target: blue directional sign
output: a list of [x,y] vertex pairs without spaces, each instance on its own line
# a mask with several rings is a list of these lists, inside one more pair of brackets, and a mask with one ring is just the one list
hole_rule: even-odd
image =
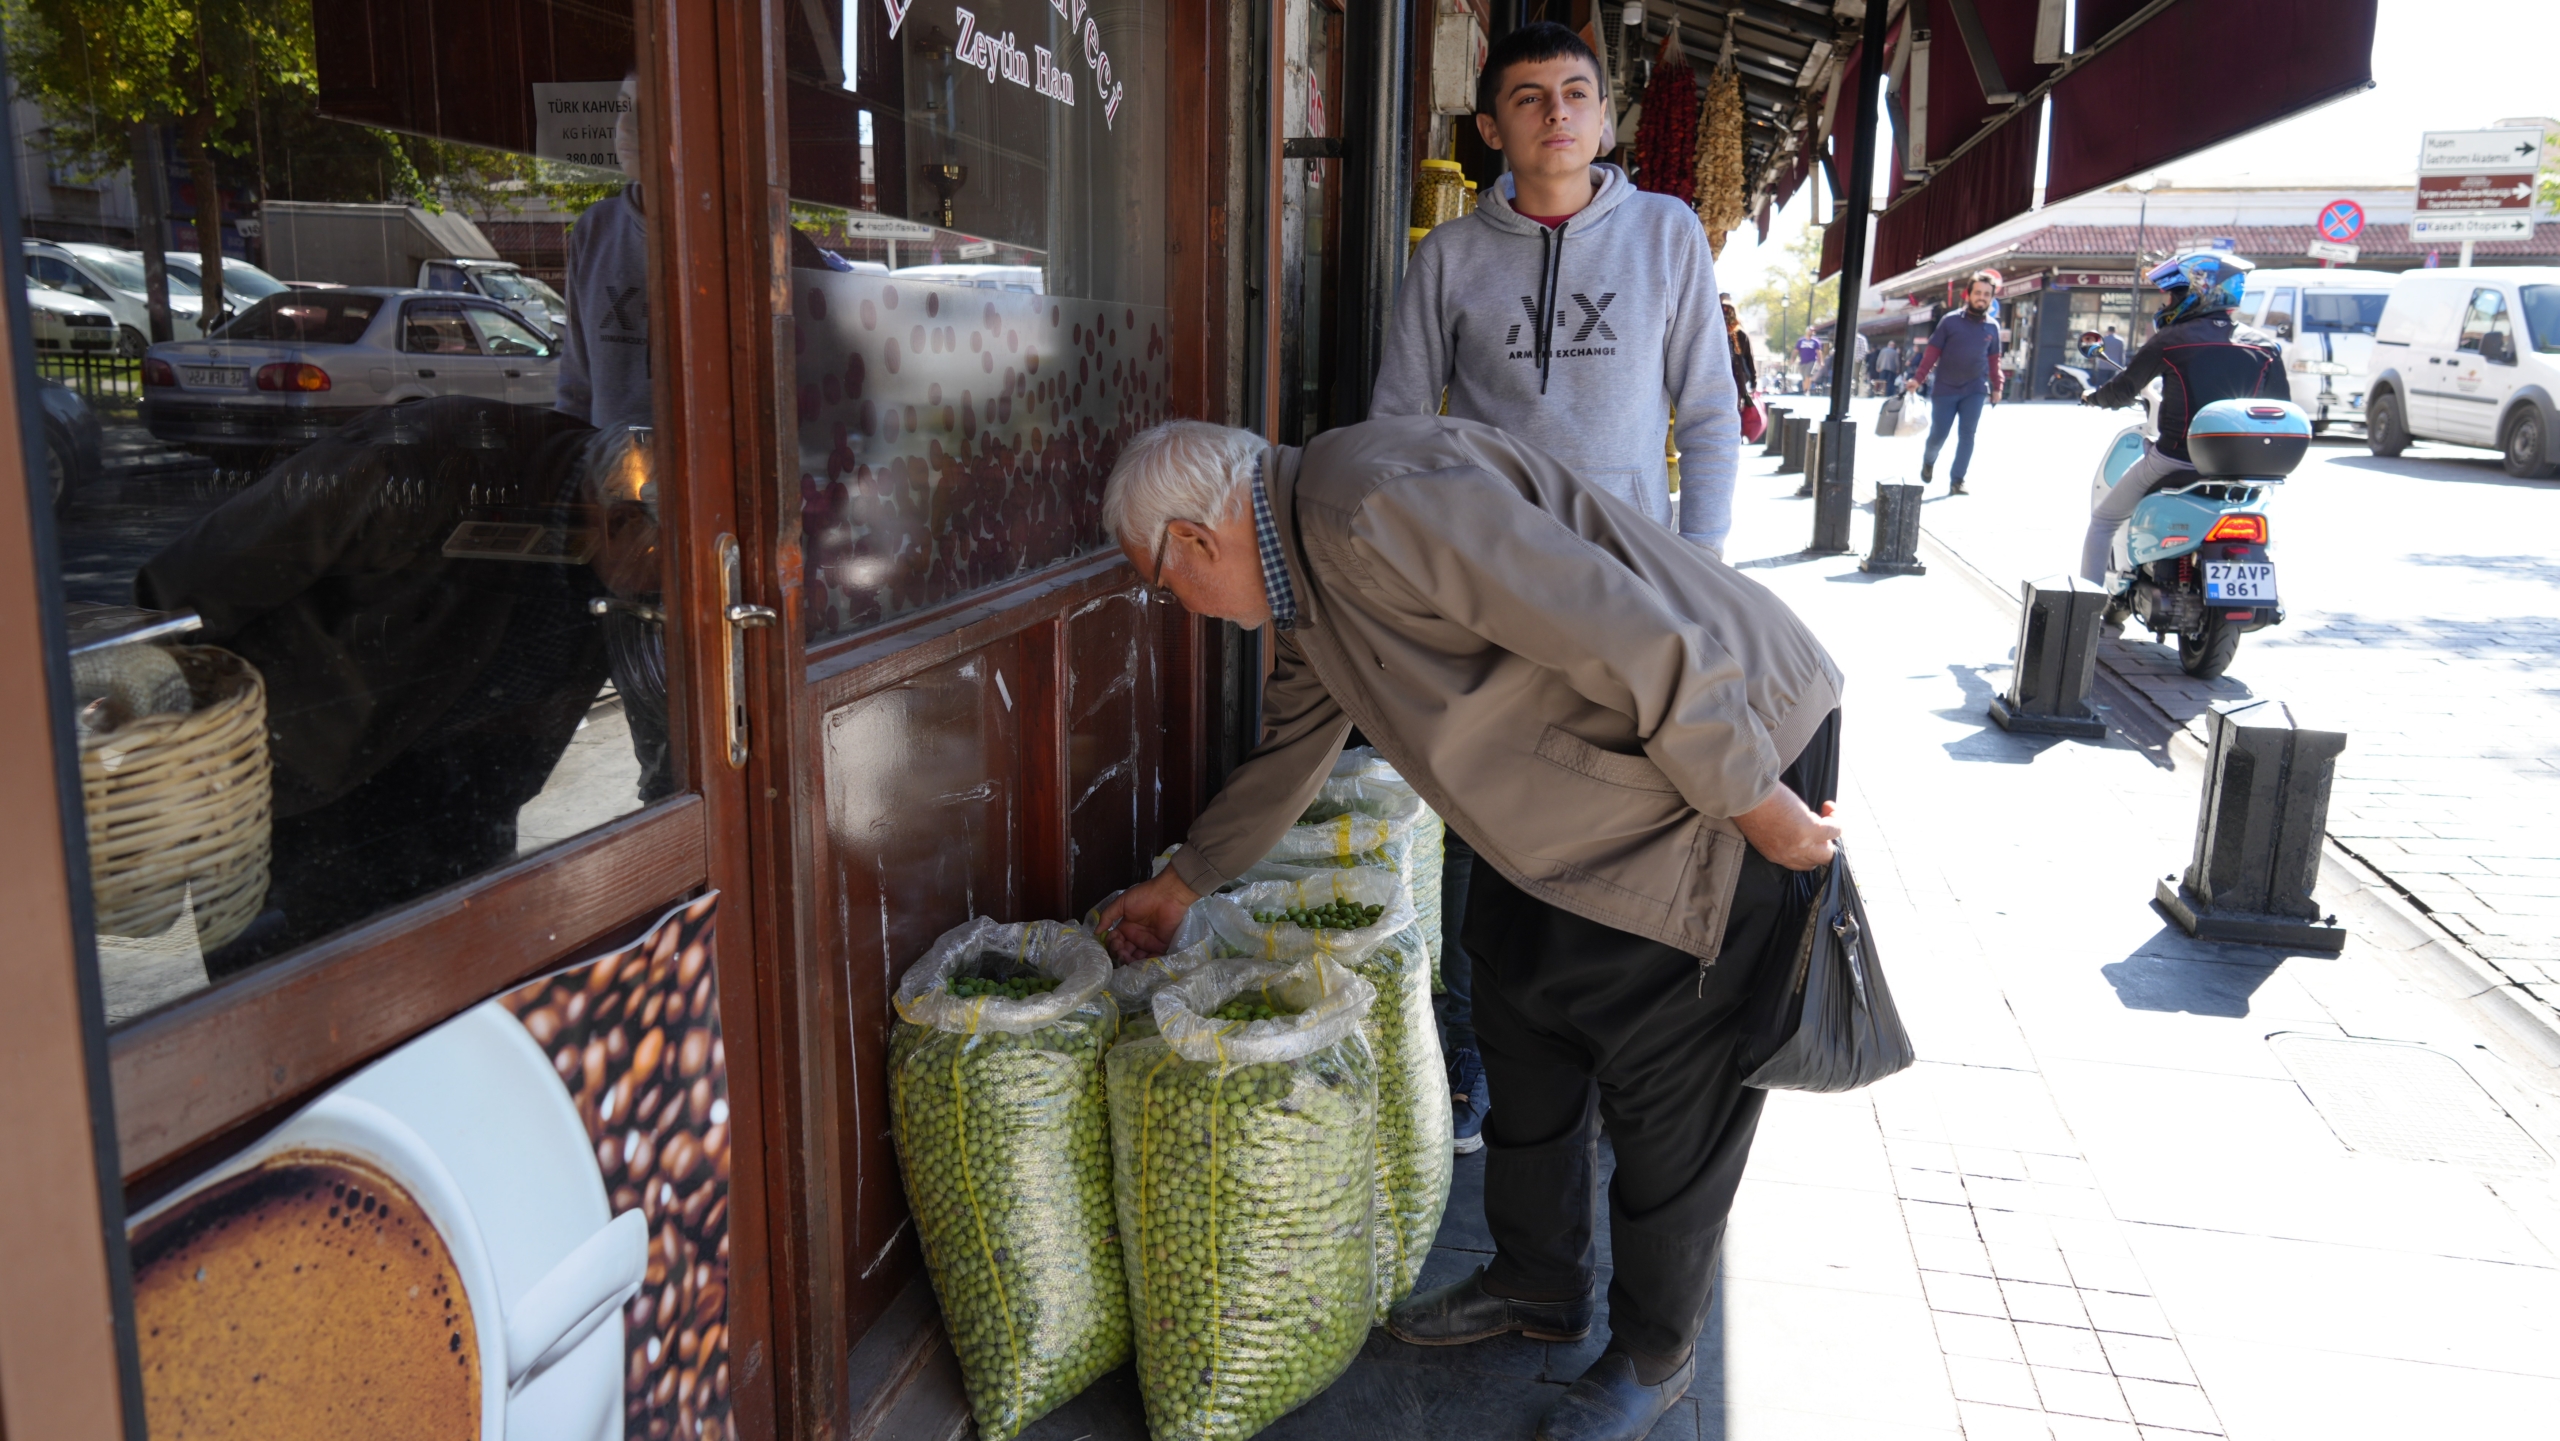
[[2350,199],[2339,199],[2322,209],[2315,226],[2324,240],[2340,244],[2352,243],[2360,234],[2366,223],[2365,214],[2360,204]]

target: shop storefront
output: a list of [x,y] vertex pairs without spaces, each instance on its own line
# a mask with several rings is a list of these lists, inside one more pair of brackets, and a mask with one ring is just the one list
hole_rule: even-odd
[[[1101,481],[1128,435],[1175,415],[1269,426],[1273,311],[1267,57],[1283,13],[1191,0],[406,5],[290,3],[242,11],[265,28],[212,37],[213,89],[153,88],[158,117],[83,109],[78,66],[170,67],[171,55],[82,31],[83,5],[34,5],[8,45],[21,90],[64,115],[43,137],[63,174],[114,169],[138,124],[301,230],[216,286],[180,251],[128,289],[110,251],[38,247],[159,332],[145,355],[33,359],[24,284],[13,278],[0,533],[0,794],[13,810],[5,895],[21,926],[0,1033],[10,1086],[0,1389],[10,1434],[141,1438],[214,1413],[277,1435],[311,1429],[293,1397],[358,1397],[334,1433],[758,1438],[860,1434],[912,1364],[860,1350],[921,1275],[883,1114],[890,987],[931,938],[971,915],[1071,917],[1148,869],[1250,732],[1254,639],[1171,605],[1102,538]],[[429,273],[501,226],[544,228],[567,273],[550,294]]]

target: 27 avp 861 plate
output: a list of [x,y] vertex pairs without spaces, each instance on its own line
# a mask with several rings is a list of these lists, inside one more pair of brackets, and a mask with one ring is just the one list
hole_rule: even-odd
[[2204,566],[2205,595],[2208,602],[2265,605],[2277,603],[2278,597],[2274,566],[2269,562],[2205,561]]

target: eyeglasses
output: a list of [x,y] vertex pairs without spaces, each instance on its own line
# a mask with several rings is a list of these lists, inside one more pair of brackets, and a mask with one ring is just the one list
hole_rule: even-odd
[[1169,519],[1159,533],[1154,550],[1157,563],[1156,573],[1150,582],[1151,589],[1162,589],[1162,579],[1169,557],[1167,547],[1169,543],[1170,529],[1173,520]]

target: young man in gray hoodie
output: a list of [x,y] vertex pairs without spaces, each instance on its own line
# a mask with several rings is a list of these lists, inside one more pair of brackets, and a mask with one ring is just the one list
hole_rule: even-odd
[[[1727,535],[1741,436],[1731,351],[1706,236],[1696,214],[1669,196],[1638,191],[1618,167],[1595,162],[1612,130],[1599,62],[1578,35],[1561,25],[1541,21],[1512,31],[1492,47],[1478,81],[1476,126],[1485,143],[1506,156],[1508,175],[1485,191],[1475,214],[1435,228],[1421,244],[1404,278],[1369,413],[1372,418],[1442,413],[1498,426],[1566,463],[1589,485],[1720,556]],[[1443,876],[1444,952],[1441,1021],[1451,1074],[1456,1150],[1475,1152],[1491,1099],[1472,1023],[1472,985],[1457,931],[1466,912],[1473,854],[1452,832]],[[1676,412],[1682,486],[1675,525],[1663,442]]]

